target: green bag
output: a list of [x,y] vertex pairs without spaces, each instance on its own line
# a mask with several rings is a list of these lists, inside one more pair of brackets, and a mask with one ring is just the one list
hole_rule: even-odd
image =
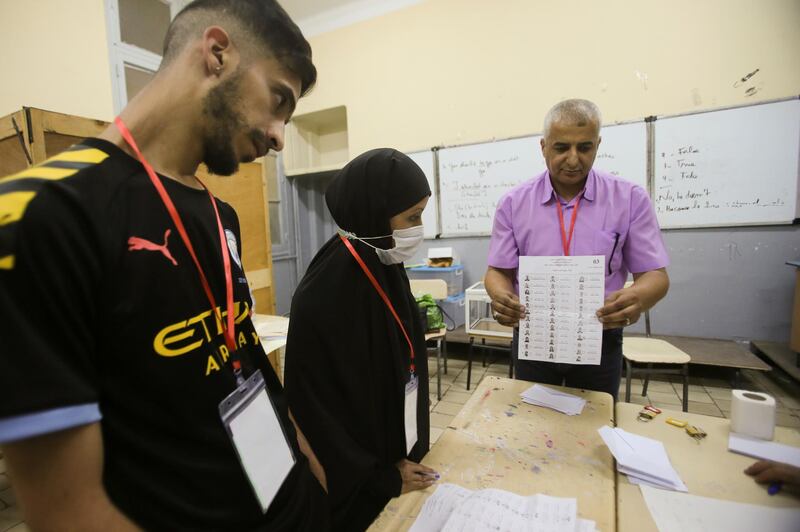
[[442,310],[430,294],[424,294],[415,298],[418,306],[423,327],[428,332],[437,331],[445,327],[445,324]]

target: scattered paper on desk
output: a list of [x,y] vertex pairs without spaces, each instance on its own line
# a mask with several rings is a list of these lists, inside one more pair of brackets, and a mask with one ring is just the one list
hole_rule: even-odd
[[603,256],[524,256],[519,259],[518,280],[520,301],[527,309],[526,317],[520,322],[519,337],[519,359],[586,365],[599,365],[601,359],[602,337],[602,325],[595,315],[596,311],[603,306],[605,275],[604,270],[605,260]]
[[520,394],[524,403],[550,408],[568,415],[579,415],[582,411],[586,403],[584,399],[578,396],[549,388],[536,384]]
[[454,510],[473,492],[460,486],[448,483],[437,485],[436,491],[427,499],[420,512],[415,522],[408,532],[437,532],[441,530]]
[[640,488],[653,520],[660,532],[694,532],[737,531],[782,532],[800,529],[800,509],[792,508],[777,508],[722,500],[663,490],[641,484]]
[[800,448],[794,447],[733,432],[731,432],[729,438],[728,449],[733,452],[761,459],[765,459],[790,464],[800,468]]
[[620,428],[613,428],[604,426],[597,430],[617,462],[617,470],[627,475],[633,484],[645,484],[684,492],[688,491],[685,485],[669,460],[663,443],[657,440],[630,433]]
[[560,498],[540,494],[524,497],[507,491],[495,489],[486,489],[474,491],[452,484],[441,484],[425,503],[409,532],[504,531],[570,532],[591,532],[595,530],[595,522],[577,518],[577,504],[575,498]]

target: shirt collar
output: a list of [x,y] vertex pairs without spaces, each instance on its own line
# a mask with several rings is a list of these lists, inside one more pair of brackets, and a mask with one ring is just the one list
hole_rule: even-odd
[[[540,199],[540,204],[546,204],[552,200],[556,201],[556,194],[551,182],[549,171],[545,171],[544,185],[542,189],[542,193]],[[591,201],[594,201],[596,188],[596,176],[594,171],[592,168],[587,176],[587,180],[585,186],[583,194],[583,199]]]

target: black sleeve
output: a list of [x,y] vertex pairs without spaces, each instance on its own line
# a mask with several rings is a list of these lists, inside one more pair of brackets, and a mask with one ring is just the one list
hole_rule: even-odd
[[97,287],[101,282],[101,267],[99,239],[77,193],[64,183],[49,183],[37,190],[29,183],[14,180],[0,184],[0,305],[3,313],[0,322],[0,387],[6,392],[0,404],[0,441],[10,441],[96,421],[99,417],[95,355],[97,332]]

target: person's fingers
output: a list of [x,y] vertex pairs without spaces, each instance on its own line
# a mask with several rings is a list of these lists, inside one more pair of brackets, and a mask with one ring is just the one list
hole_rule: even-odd
[[508,300],[496,299],[492,301],[491,307],[494,313],[500,314],[511,318],[515,318],[519,319],[523,317],[525,313],[525,307],[516,302]]
[[417,473],[425,473],[436,474],[435,470],[429,467],[422,464],[417,463],[413,463],[413,464],[414,465],[410,466],[413,471]]
[[597,312],[598,317],[614,313],[619,311],[633,304],[633,302],[630,298],[622,296],[611,301],[607,301]]
[[743,472],[749,475],[756,475],[760,473],[766,469],[772,466],[773,462],[766,460],[759,460],[748,467]]
[[785,480],[785,476],[784,472],[780,466],[776,464],[761,471],[753,476],[754,480],[758,483],[762,484]]

